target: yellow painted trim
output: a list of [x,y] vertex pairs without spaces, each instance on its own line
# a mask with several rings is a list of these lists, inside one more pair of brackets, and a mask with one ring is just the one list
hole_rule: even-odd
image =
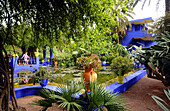
[[[15,89],[17,87],[21,87],[33,85],[33,83],[25,84],[19,85],[16,83],[14,83],[15,87],[14,85]],[[35,83],[35,85],[41,85],[39,83]]]
[[12,57],[16,57],[16,55],[14,54],[12,54]]
[[139,39],[146,40],[153,41],[153,37],[151,36],[148,36],[144,37],[134,37],[134,39]]
[[151,19],[147,20],[135,22],[130,23],[132,24],[143,24],[153,22],[153,20]]

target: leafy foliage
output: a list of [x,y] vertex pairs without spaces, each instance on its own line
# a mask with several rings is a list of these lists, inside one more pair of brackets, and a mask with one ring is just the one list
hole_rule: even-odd
[[129,59],[126,57],[119,56],[117,57],[112,60],[111,69],[111,71],[112,69],[114,73],[118,76],[122,76],[127,73],[130,69]]
[[100,59],[102,61],[106,61],[107,59],[107,57],[105,56],[101,56]]
[[59,103],[59,107],[62,107],[63,109],[67,108],[67,111],[70,111],[72,109],[75,111],[75,109],[78,109],[80,111],[82,110],[82,106],[80,106],[80,102],[84,102],[78,99],[76,99],[76,94],[74,94],[78,92],[82,89],[81,85],[73,81],[66,81],[65,85],[61,85],[61,86],[57,88],[57,91],[61,93],[61,95],[51,94],[50,97],[51,98],[54,100],[56,100],[55,102]]
[[46,67],[39,67],[39,68],[38,72],[36,68],[35,71],[36,74],[32,77],[34,80],[35,83],[36,81],[40,83],[41,85],[42,83],[42,79],[47,79],[52,78],[52,72],[50,68]]
[[78,57],[76,63],[78,67],[91,66],[92,66],[92,68],[100,69],[101,65],[101,62],[98,56],[94,54],[92,54],[88,57],[81,56],[79,59]]
[[[108,38],[110,39],[119,37],[117,33],[110,35],[111,29],[109,28],[114,27],[119,25],[119,24],[116,18],[119,14],[119,19],[124,19],[126,14],[127,10],[128,9],[132,10],[133,0],[128,0],[124,1],[124,0],[119,1],[113,0],[92,0],[57,0],[59,1],[51,0],[0,0],[0,45],[0,56],[3,58],[0,58],[1,67],[0,72],[2,72],[0,83],[1,87],[11,86],[9,77],[9,63],[4,62],[7,55],[5,48],[4,50],[4,45],[13,45],[17,46],[24,45],[27,47],[31,46],[35,48],[42,47],[47,45],[51,47],[56,45],[65,47],[65,46],[71,38],[77,43],[82,40],[88,40],[87,44],[83,44],[88,50],[88,46],[90,46],[90,52],[93,52],[95,48],[95,53],[97,53],[96,49],[99,49],[104,43],[100,44],[100,38],[104,35],[104,39],[101,39],[103,41]],[[3,106],[1,110],[9,110],[9,96],[10,94],[9,88],[2,88],[3,92],[7,92],[1,98],[0,104]],[[105,45],[105,49],[108,46],[113,47],[110,45]],[[17,103],[16,105],[14,109],[17,109]],[[101,32],[103,35],[98,36]],[[11,91],[15,92],[11,87]],[[98,37],[98,39],[94,39]],[[108,33],[109,37],[107,35]]]
[[53,77],[52,76],[51,72],[53,72],[49,69],[51,68],[45,67],[39,67],[39,69],[37,73],[36,74],[37,77],[41,79]]
[[122,46],[121,44],[117,44],[115,45],[116,49],[118,55],[119,54],[118,56],[122,56],[125,57],[125,55],[128,59],[130,57],[129,53],[131,53],[127,50],[126,46]]
[[166,15],[157,19],[152,25],[148,25],[152,28],[152,32],[154,32],[154,34],[159,35],[160,35],[166,31],[170,31],[169,25],[170,17],[170,13],[166,12]]
[[34,100],[32,104],[35,105],[42,106],[43,107],[42,110],[45,111],[47,108],[52,106],[52,102],[53,103],[56,101],[52,99],[51,99],[49,95],[52,94],[58,94],[58,95],[61,93],[54,92],[54,91],[43,88],[44,89],[39,90],[39,93],[38,94],[42,97],[46,99],[38,99]]
[[[164,111],[169,111],[170,107],[163,99],[161,99],[160,97],[154,95],[151,95],[149,94],[153,99]],[[170,102],[170,90],[169,89],[167,90],[164,87],[163,90],[165,94]],[[164,103],[164,104],[161,103]],[[164,105],[164,104],[166,104]]]
[[20,48],[16,46],[8,45],[6,45],[4,46],[8,54],[13,55],[13,54],[17,54],[18,56],[22,56],[22,52],[21,48]]
[[135,58],[139,60],[140,63],[144,64],[147,69],[149,69],[149,71],[148,76],[151,77],[156,78],[162,81],[166,86],[170,85],[170,72],[169,68],[170,62],[170,56],[169,58],[170,52],[169,50],[170,44],[169,45],[170,39],[170,35],[167,33],[159,36],[156,36],[153,40],[159,42],[155,45],[150,47],[142,48],[142,50],[146,50],[146,52],[140,52],[137,54],[136,54]]
[[127,50],[131,50],[130,58],[131,57],[136,59],[142,64],[146,66],[144,67],[148,67],[149,58],[150,56],[150,52],[142,50],[142,46],[139,47],[134,45]]
[[[72,81],[73,82],[69,82],[63,83],[66,85],[62,85],[56,89],[57,91],[57,93],[53,91],[45,89],[44,89],[40,92],[40,96],[44,97],[45,99],[34,101],[35,103],[35,105],[39,105],[44,107],[45,108],[49,107],[53,104],[51,103],[58,103],[60,108],[61,106],[63,109],[67,109],[67,111],[73,110],[77,110],[76,109],[80,111],[83,110],[88,111],[92,111],[96,108],[101,109],[99,110],[103,111],[103,107],[107,108],[107,110],[111,110],[113,109],[116,111],[122,111],[126,110],[123,106],[125,105],[122,100],[118,95],[114,94],[111,93],[113,92],[109,90],[101,87],[97,82],[94,82],[89,84],[91,92],[89,93],[86,89],[86,83],[82,82],[80,83],[76,83]],[[85,94],[81,95],[80,98],[76,98],[76,93],[80,91],[83,87],[85,90]],[[45,103],[49,100],[48,104]],[[82,81],[84,81],[83,79],[82,77]]]
[[[122,100],[123,99],[120,99],[118,95],[114,94],[112,94],[113,92],[108,89],[103,88],[96,82],[98,81],[91,82],[91,77],[89,73],[89,78],[90,76],[89,82],[90,92],[87,91],[86,87],[86,83],[84,84],[82,84],[85,90],[85,93],[81,98],[86,102],[87,106],[86,108],[85,106],[85,110],[88,111],[93,111],[93,109],[97,108],[101,110],[102,111],[103,111],[103,108],[105,108],[110,111],[111,110],[119,111],[122,110],[122,111],[126,110],[123,106],[125,105]],[[83,81],[83,78],[82,79]]]
[[[44,89],[43,88],[41,92],[40,90],[40,96],[41,96],[46,99],[44,99],[36,101],[34,101],[36,106],[37,105],[44,106],[46,108],[51,107],[52,105],[52,103],[58,103],[60,108],[61,106],[63,109],[63,110],[67,108],[67,111],[70,111],[72,108],[73,110],[78,109],[80,111],[82,110],[82,106],[80,106],[80,101],[81,103],[84,102],[80,100],[75,98],[75,93],[79,92],[82,88],[80,84],[76,83],[73,81],[69,82],[71,81],[67,81],[62,83],[60,87],[57,87],[56,92],[50,90]],[[48,104],[44,103],[47,101],[48,101]]]

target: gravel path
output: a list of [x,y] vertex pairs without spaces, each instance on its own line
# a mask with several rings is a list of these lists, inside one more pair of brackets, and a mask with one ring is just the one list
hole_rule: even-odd
[[170,87],[165,87],[161,82],[161,81],[154,79],[149,78],[146,76],[145,76],[141,79],[135,84],[131,87],[125,92],[122,94],[121,95],[126,99],[124,100],[128,103],[128,107],[129,105],[131,111],[149,111],[148,108],[150,108],[154,110],[155,111],[162,111],[162,110],[156,103],[148,94],[150,94],[155,95],[160,97],[164,100],[169,104],[170,104],[170,100],[169,102],[162,89],[162,87],[163,87],[167,89],[170,88]]
[[[161,87],[164,87],[162,83],[160,81],[153,79],[147,78],[145,75],[144,77],[131,87],[125,92],[122,94],[120,95],[122,96],[126,99],[125,100],[128,104],[130,110],[133,111],[149,111],[148,108],[150,108],[154,110],[155,111],[162,111],[160,107],[158,106],[148,94],[153,94],[158,96],[165,100],[169,105],[170,103],[166,97]],[[28,96],[26,97],[25,97],[17,99],[19,106],[24,107],[25,107],[27,111],[40,111],[41,109],[41,107],[39,106],[28,104],[30,103],[37,98],[39,99],[42,97],[36,96]],[[56,110],[53,111],[63,111],[58,109]],[[166,88],[167,90],[167,87],[165,87]]]
[[41,109],[41,107],[40,106],[29,104],[32,103],[33,100],[37,99],[41,99],[41,97],[33,95],[34,96],[28,96],[17,99],[18,105],[25,108],[27,111],[40,111]]

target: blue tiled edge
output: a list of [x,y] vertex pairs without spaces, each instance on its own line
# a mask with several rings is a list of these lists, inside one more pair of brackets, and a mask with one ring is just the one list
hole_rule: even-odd
[[39,91],[42,87],[39,85],[29,85],[31,86],[27,86],[19,87],[15,88],[15,92],[16,98],[19,98],[32,95],[37,95],[38,93],[38,89]]
[[106,87],[106,88],[111,90],[111,92],[112,90],[114,94],[115,93],[119,94],[124,92],[130,87],[134,84],[144,76],[147,74],[147,71],[142,69],[138,71],[126,77],[125,76],[124,83],[123,84],[116,82],[111,84],[107,86]]
[[[130,87],[134,84],[144,76],[146,75],[147,71],[142,69],[138,71],[126,77],[125,76],[124,82],[125,83],[121,84],[117,82],[111,84],[105,87],[108,89],[109,89],[115,93],[119,94],[124,92]],[[38,94],[38,90],[42,88],[40,85],[33,85],[29,86],[19,87],[15,88],[16,99],[17,98],[19,98],[31,95],[36,95]],[[57,91],[58,86],[57,88],[57,86],[48,85],[43,88],[45,88],[55,91]],[[80,94],[81,95],[83,94],[79,92],[73,95],[75,98],[79,98]]]

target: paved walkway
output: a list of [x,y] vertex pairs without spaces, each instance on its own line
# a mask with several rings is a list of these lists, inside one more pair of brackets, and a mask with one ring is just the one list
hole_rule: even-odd
[[167,103],[170,104],[170,100],[169,102],[162,89],[162,87],[166,88],[170,88],[170,87],[165,87],[161,82],[161,81],[154,79],[149,78],[146,76],[145,76],[141,79],[135,84],[131,87],[125,92],[121,94],[125,99],[125,100],[128,104],[130,110],[133,111],[149,111],[148,108],[150,108],[154,110],[155,111],[162,111],[162,110],[148,94],[152,94],[160,97],[164,100],[166,100]]

